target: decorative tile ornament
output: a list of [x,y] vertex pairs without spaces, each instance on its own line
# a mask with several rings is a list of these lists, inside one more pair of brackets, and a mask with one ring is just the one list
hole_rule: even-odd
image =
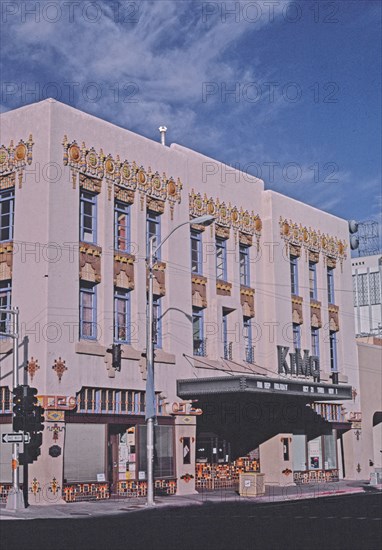
[[62,376],[65,371],[68,370],[65,364],[65,361],[60,358],[62,357],[59,357],[58,361],[56,358],[54,366],[52,368],[56,373],[59,379],[60,382],[62,377]]
[[49,491],[54,495],[56,495],[60,489],[61,488],[56,478],[54,477],[50,482]]
[[40,483],[37,479],[38,478],[34,477],[31,483],[30,489],[29,489],[32,494],[36,496],[41,490]]
[[3,145],[0,146],[0,188],[3,189],[15,186],[15,173],[18,172],[19,187],[22,188],[22,181],[23,171],[27,164],[30,165],[32,162],[32,150],[34,143],[31,133],[27,142],[20,140],[18,144],[15,147],[12,139],[8,148]]
[[64,426],[60,426],[56,423],[55,422],[53,426],[49,426],[48,425],[47,430],[52,432],[52,438],[54,442],[57,442],[59,438],[59,433],[64,430]]
[[98,179],[100,183],[104,178],[107,183],[108,197],[111,201],[114,187],[114,194],[118,199],[130,203],[134,202],[134,194],[138,190],[141,200],[141,206],[143,210],[145,197],[169,203],[171,218],[172,219],[175,204],[181,201],[182,184],[179,177],[176,181],[173,177],[167,177],[164,172],[161,176],[158,171],[153,172],[150,166],[147,170],[142,166],[138,166],[135,161],[131,162],[127,160],[121,161],[118,154],[115,159],[111,154],[104,155],[102,148],[98,154],[94,148],[88,149],[84,142],[80,148],[76,141],[70,142],[65,134],[63,142],[64,151],[63,162],[72,169],[73,188],[76,188],[77,174]]
[[32,381],[38,369],[39,371],[40,367],[38,364],[38,360],[33,358],[33,355],[30,360],[27,363],[26,370],[28,373]]
[[[220,202],[219,198],[208,198],[205,193],[203,197],[201,193],[197,193],[192,189],[189,195],[189,210],[191,219],[197,217],[208,214],[215,217],[216,230],[219,235],[224,235],[226,239],[229,235],[229,231],[232,227],[236,238],[237,233],[256,237],[258,247],[262,229],[262,222],[259,216],[252,211],[244,210],[242,207],[232,206],[231,203]],[[241,235],[239,238],[242,239]]]
[[317,262],[319,258],[319,254],[321,251],[328,266],[335,267],[337,258],[340,262],[342,268],[342,262],[347,256],[346,252],[347,246],[346,242],[330,235],[321,233],[319,230],[315,230],[310,227],[308,228],[285,218],[280,217],[279,226],[280,224],[280,234],[288,247],[303,247],[306,252],[306,258]]

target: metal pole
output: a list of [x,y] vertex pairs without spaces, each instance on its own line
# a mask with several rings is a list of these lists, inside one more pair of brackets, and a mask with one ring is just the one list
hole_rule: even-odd
[[149,243],[148,268],[148,307],[147,316],[146,339],[147,373],[146,398],[147,432],[147,506],[154,506],[154,478],[153,474],[154,454],[154,418],[150,411],[155,401],[154,371],[153,348],[153,264],[154,260],[153,255],[155,237],[151,237]]
[[183,222],[174,228],[165,238],[154,247],[156,237],[152,236],[149,241],[149,246],[147,262],[148,272],[148,297],[146,327],[146,353],[147,367],[146,390],[146,414],[147,444],[146,448],[147,454],[147,506],[154,506],[154,476],[153,472],[154,468],[154,422],[156,415],[155,384],[154,371],[153,332],[153,276],[154,256],[162,246],[171,236],[180,227],[194,223],[199,223],[203,225],[210,225],[213,221],[215,217],[208,215],[205,215]]
[[[13,342],[13,386],[14,390],[18,385],[19,383],[18,368],[18,336],[19,338],[18,331],[18,313],[19,315],[18,308],[15,308],[15,312],[13,316],[13,331],[14,335]],[[18,467],[19,449],[19,443],[14,443],[12,447],[12,484],[15,491],[18,491],[19,487],[19,471]]]
[[[19,487],[19,443],[13,443],[12,448],[12,488],[8,495],[6,506],[6,509],[13,510],[25,509],[25,506],[23,494]],[[18,353],[19,345],[19,310],[17,307],[10,310],[13,317],[13,330],[12,334],[13,340],[13,390],[19,385],[19,375],[18,371],[19,361]]]

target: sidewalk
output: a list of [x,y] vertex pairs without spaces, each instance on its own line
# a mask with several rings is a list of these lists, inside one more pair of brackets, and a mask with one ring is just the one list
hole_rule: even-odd
[[[155,508],[171,507],[200,506],[207,503],[234,502],[252,502],[260,504],[291,501],[348,494],[361,493],[365,491],[382,491],[382,486],[370,486],[369,482],[363,481],[342,481],[336,482],[283,487],[267,485],[265,495],[257,497],[242,497],[232,488],[201,492],[197,494],[188,496],[179,496],[157,497],[155,501]],[[69,503],[57,503],[49,505],[39,505],[33,504],[33,494],[30,498],[30,505],[27,509],[15,512],[6,510],[4,504],[0,504],[0,519],[5,520],[20,519],[54,519],[96,517],[121,514],[147,510],[145,498],[119,498],[100,501],[89,501]]]

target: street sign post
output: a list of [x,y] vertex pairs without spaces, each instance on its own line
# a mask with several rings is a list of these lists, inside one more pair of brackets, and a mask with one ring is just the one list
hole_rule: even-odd
[[29,443],[30,441],[30,434],[16,433],[6,433],[2,434],[2,442],[5,443]]

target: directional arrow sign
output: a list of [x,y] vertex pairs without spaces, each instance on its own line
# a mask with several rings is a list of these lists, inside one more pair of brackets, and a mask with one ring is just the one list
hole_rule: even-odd
[[17,433],[6,433],[2,435],[2,442],[5,443],[20,443],[24,442],[25,443],[29,443],[30,441],[30,436],[29,434]]

